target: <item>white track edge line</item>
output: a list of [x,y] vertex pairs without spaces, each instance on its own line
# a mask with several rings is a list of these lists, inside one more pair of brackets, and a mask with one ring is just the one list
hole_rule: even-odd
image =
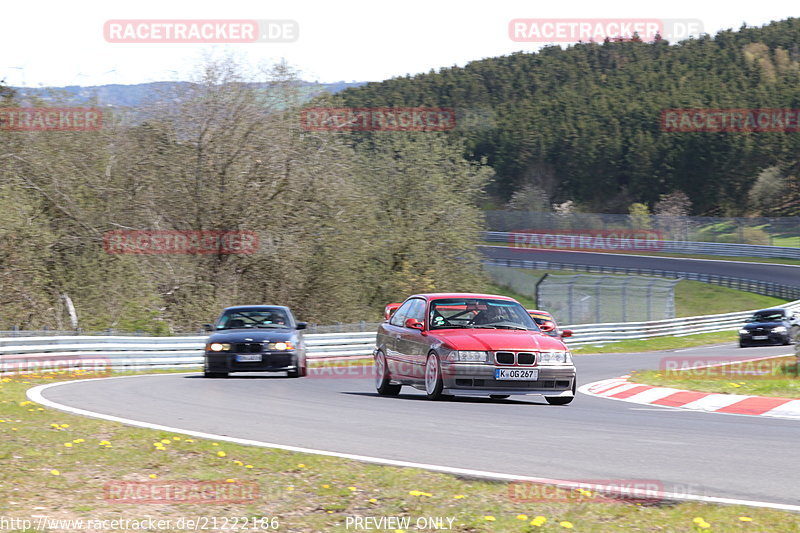
[[[416,468],[449,474],[481,478],[498,481],[525,481],[571,488],[582,486],[578,482],[563,480],[516,475],[469,469],[412,462],[292,446],[201,432],[118,417],[72,407],[48,400],[41,395],[44,390],[62,385],[81,382],[86,380],[73,380],[36,386],[26,391],[28,399],[48,407],[73,414],[112,421],[132,426],[184,434],[200,438],[224,441],[239,444],[333,457],[389,466]],[[689,501],[753,507],[800,512],[800,505],[787,504],[698,495],[657,492],[659,498],[676,501]],[[97,379],[129,379],[143,376],[123,376]],[[619,488],[601,487],[594,490],[601,492],[605,488],[611,491]]]

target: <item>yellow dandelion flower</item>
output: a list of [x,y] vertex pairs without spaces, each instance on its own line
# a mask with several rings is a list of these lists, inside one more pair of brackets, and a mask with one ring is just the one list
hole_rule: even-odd
[[218,451],[217,454],[218,457],[225,457],[227,455],[226,452],[222,451]]
[[65,429],[70,427],[69,424],[61,424],[60,426],[61,428],[65,428]]
[[244,463],[238,460],[234,460],[233,463],[238,466],[243,466]]
[[151,479],[156,479],[158,477],[157,474],[149,474],[148,478],[149,477]]
[[35,409],[38,411],[44,411],[44,408],[40,408],[42,407]]
[[180,441],[181,439],[182,438],[178,436],[174,436],[171,438],[175,441]]
[[697,526],[702,529],[707,529],[711,527],[709,523],[704,521],[705,522],[698,523]]
[[105,440],[101,440],[99,443],[99,445],[110,445],[111,443],[109,441]]
[[227,483],[235,483],[236,480],[232,478],[229,478],[224,481]]
[[65,443],[64,442],[64,446],[69,448],[72,447],[73,447],[73,443],[69,442]]
[[465,498],[465,495],[461,494],[458,494],[453,496],[454,499],[461,499]]
[[693,520],[694,523],[697,524],[704,522],[704,519],[701,517],[695,517]]
[[60,472],[58,470],[54,469],[50,471],[50,474],[55,476],[59,476],[60,474]]
[[219,446],[219,444],[215,442],[214,443],[213,441],[212,446]]
[[185,439],[184,443],[185,442],[188,443],[192,443],[195,441],[192,439]]
[[322,488],[326,488],[324,489],[330,488],[330,485],[326,484],[322,485]]
[[743,516],[739,516],[738,519],[743,522],[749,522],[753,520],[751,517]]
[[487,515],[483,517],[485,521],[492,521],[492,522],[496,520],[495,516]]
[[298,466],[296,467],[301,468],[305,468],[306,466],[305,464],[301,463],[296,465]]
[[370,503],[377,503],[377,499],[373,498],[372,498],[367,501]]
[[350,486],[346,488],[349,488],[347,489],[351,491],[355,491],[358,489],[354,486]]
[[16,431],[19,430],[15,427],[12,427],[11,429],[12,431]]
[[76,444],[85,442],[85,440],[81,438],[80,438],[73,440],[74,444],[75,442]]
[[524,514],[519,514],[515,517],[519,520],[528,520],[528,516]]
[[160,442],[164,444],[170,444],[172,441],[168,439],[162,439]]
[[539,515],[541,516],[536,516],[530,523],[530,525],[532,525],[536,527],[540,527],[546,523],[547,522],[547,518],[543,516]]
[[286,489],[288,491],[293,491],[294,489],[294,487],[292,486],[287,486]]
[[248,464],[244,466],[246,467],[244,468],[250,469],[254,468],[253,465]]
[[564,528],[570,529],[574,527],[572,523],[568,521],[563,521],[559,523],[560,526]]

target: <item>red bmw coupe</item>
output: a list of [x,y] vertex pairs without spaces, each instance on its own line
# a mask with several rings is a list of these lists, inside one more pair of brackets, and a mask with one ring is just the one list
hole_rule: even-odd
[[388,320],[379,326],[374,354],[377,392],[382,395],[397,395],[405,384],[425,391],[429,399],[435,400],[454,395],[484,395],[496,398],[506,398],[511,395],[542,395],[549,404],[564,405],[573,401],[576,388],[576,371],[571,354],[561,339],[543,334],[526,309],[514,299],[503,296],[466,293],[413,294],[401,304],[389,304],[385,312]]

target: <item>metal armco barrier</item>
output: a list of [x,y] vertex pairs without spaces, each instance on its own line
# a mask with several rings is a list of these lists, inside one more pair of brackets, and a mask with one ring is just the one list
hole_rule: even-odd
[[[763,245],[758,245],[706,242],[676,241],[663,240],[641,241],[627,238],[611,239],[606,236],[603,240],[606,246],[600,246],[593,244],[591,238],[579,248],[606,251],[618,251],[623,250],[630,251],[641,250],[641,253],[654,252],[684,254],[694,254],[739,257],[780,258],[800,259],[800,248]],[[484,240],[491,242],[505,243],[512,247],[515,247],[514,236],[524,234],[525,232],[516,233],[506,232],[484,232]],[[570,237],[576,237],[576,235],[548,234],[544,232],[536,236],[544,242],[559,243],[558,239],[564,239]],[[560,246],[554,245],[545,249],[579,249],[568,245]],[[523,249],[530,247],[521,242],[518,247]],[[648,243],[644,247],[643,242]]]
[[[197,367],[202,364],[205,336],[180,337],[86,336],[38,336],[34,337],[0,337],[0,372],[14,372],[27,365],[35,368],[38,361],[45,368],[50,360],[57,359],[59,368],[81,367],[81,361],[90,361],[97,365],[101,362],[113,370],[137,370],[155,368]],[[729,331],[738,329],[753,311],[642,322],[583,324],[563,327],[573,330],[574,336],[565,340],[571,346],[674,335],[679,336],[718,331]],[[354,333],[310,334],[305,336],[308,359],[313,360],[333,360],[370,357],[375,344],[375,332]],[[800,299],[782,306],[800,312]]]
[[647,275],[676,279],[677,278],[714,284],[739,290],[791,300],[800,300],[800,286],[796,286],[764,281],[720,275],[685,272],[669,270],[640,268],[588,265],[559,262],[535,261],[508,259],[488,259],[482,261],[485,265],[490,265],[539,270],[560,270],[593,273],[626,274]]
[[[80,367],[82,360],[91,360],[93,365],[100,366],[101,361],[113,370],[138,370],[150,368],[173,368],[202,365],[206,336],[175,337],[109,336],[71,336],[0,337],[0,373],[13,372],[26,365],[33,367],[39,366]],[[371,332],[352,333],[306,334],[305,340],[308,360],[322,359],[335,360],[371,356],[375,343],[375,330]]]

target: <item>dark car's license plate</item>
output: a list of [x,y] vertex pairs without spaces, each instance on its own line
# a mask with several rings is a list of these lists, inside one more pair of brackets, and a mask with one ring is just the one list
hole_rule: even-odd
[[262,354],[236,354],[236,362],[262,362]]
[[495,380],[510,380],[533,381],[538,380],[538,369],[526,369],[504,368],[497,368],[495,371]]

